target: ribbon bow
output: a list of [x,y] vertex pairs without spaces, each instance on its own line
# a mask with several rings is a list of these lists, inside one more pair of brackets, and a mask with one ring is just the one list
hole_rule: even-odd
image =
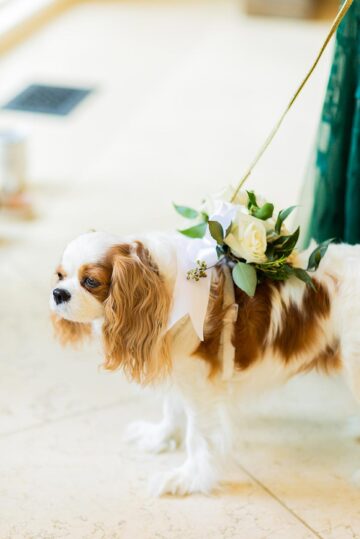
[[[216,241],[212,238],[208,229],[203,239],[191,239],[179,234],[176,237],[177,271],[177,275],[174,289],[172,309],[169,322],[168,329],[170,329],[182,318],[187,315],[189,316],[195,331],[200,340],[204,341],[204,325],[209,299],[212,275],[213,271],[212,266],[214,266],[218,260],[216,249]],[[219,222],[225,231],[232,221],[236,212],[237,208],[232,204],[218,200],[214,201],[214,211],[209,219]],[[209,269],[206,271],[207,276],[198,281],[188,280],[187,275],[188,271],[195,268],[197,260],[205,261]]]

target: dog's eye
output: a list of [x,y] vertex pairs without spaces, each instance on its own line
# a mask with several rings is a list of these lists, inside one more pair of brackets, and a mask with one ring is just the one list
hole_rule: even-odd
[[56,274],[58,278],[59,281],[63,280],[63,275],[59,272],[56,273]]
[[99,286],[100,284],[99,282],[94,279],[90,278],[91,277],[86,277],[83,282],[84,283],[82,284],[88,288],[95,288]]

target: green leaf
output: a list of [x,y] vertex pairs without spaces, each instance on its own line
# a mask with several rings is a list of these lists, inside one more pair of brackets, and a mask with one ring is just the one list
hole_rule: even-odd
[[268,242],[266,252],[266,256],[268,260],[272,261],[276,259],[275,250],[275,248],[273,244],[269,243]]
[[206,232],[207,224],[205,222],[183,230],[179,230],[180,233],[188,237],[193,238],[203,238]]
[[279,270],[279,275],[282,280],[285,280],[292,276],[294,273],[294,268],[290,265],[286,263],[280,267]]
[[288,264],[284,264],[278,267],[268,267],[265,265],[264,267],[258,266],[260,272],[264,274],[268,278],[272,280],[278,281],[282,281],[287,280],[290,276],[294,274],[294,268]]
[[294,273],[297,278],[301,280],[312,288],[316,291],[316,288],[313,281],[311,277],[307,272],[307,271],[301,268],[293,268]]
[[238,262],[234,267],[232,271],[233,280],[238,287],[251,297],[253,297],[255,293],[257,284],[257,274],[255,269],[252,265],[240,262]]
[[318,267],[321,261],[327,250],[330,243],[334,241],[334,239],[332,238],[320,244],[311,254],[309,258],[307,270],[311,270],[313,271],[317,270]]
[[274,209],[274,205],[270,203],[266,203],[260,208],[258,208],[253,211],[253,216],[264,221],[272,217]]
[[279,212],[277,220],[275,226],[275,230],[277,234],[280,234],[281,232],[281,228],[283,223],[287,218],[293,211],[297,206],[292,206]]
[[224,237],[224,233],[222,225],[219,222],[210,220],[208,221],[209,229],[210,233],[212,237],[219,245],[223,244]]
[[292,234],[288,236],[282,236],[273,244],[277,246],[276,247],[277,251],[282,253],[282,255],[290,255],[291,253],[294,249],[296,245],[299,238],[300,231],[300,227],[298,227],[293,234]]
[[249,201],[248,202],[248,209],[252,208],[250,207],[254,207],[258,208],[258,206],[255,193],[252,191],[247,191]]
[[199,216],[199,212],[196,210],[185,206],[177,205],[174,202],[173,205],[176,211],[183,217],[189,219],[195,219]]

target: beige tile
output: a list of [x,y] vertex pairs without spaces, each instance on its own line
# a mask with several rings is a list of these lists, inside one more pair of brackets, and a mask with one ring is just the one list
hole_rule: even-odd
[[203,537],[227,539],[249,537],[253,539],[278,538],[311,539],[314,535],[270,496],[244,474],[240,472],[235,478],[235,484],[223,495],[210,498],[198,496],[181,499],[172,498],[156,499],[147,495],[147,478],[157,469],[165,469],[178,463],[184,457],[180,453],[155,457],[138,454],[121,443],[120,433],[126,421],[135,417],[134,402],[78,418],[19,434],[2,441],[3,457],[0,462],[1,487],[0,492],[2,516],[0,524],[1,538],[24,539],[37,537],[106,538],[128,539],[135,537],[144,539],[185,537],[192,539]]
[[325,539],[351,539],[360,537],[360,489],[352,483],[353,472],[359,469],[360,448],[358,439],[346,433],[346,420],[351,414],[358,413],[358,406],[350,395],[348,390],[340,380],[320,380],[315,375],[292,381],[289,387],[280,390],[270,398],[264,400],[260,406],[254,407],[244,423],[241,435],[242,441],[239,448],[239,460],[248,472],[252,473],[292,510],[303,519]]
[[[99,345],[96,340],[81,350],[63,349],[55,342],[47,311],[31,313],[28,306],[27,311],[21,315],[7,314],[0,327],[0,339],[2,343],[0,389],[0,436],[5,435],[66,416],[70,416],[128,400],[136,399],[137,390],[125,382],[120,373],[112,376],[100,370],[102,359]],[[28,305],[29,295],[24,302]]]

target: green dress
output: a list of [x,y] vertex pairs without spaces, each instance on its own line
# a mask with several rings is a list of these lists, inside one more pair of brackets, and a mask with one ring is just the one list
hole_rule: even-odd
[[352,244],[360,243],[360,0],[356,0],[338,29],[334,57],[319,129],[314,165],[310,173],[303,198],[306,206],[310,196],[313,201],[306,232],[303,242],[305,246],[312,238],[319,242],[331,238]]

